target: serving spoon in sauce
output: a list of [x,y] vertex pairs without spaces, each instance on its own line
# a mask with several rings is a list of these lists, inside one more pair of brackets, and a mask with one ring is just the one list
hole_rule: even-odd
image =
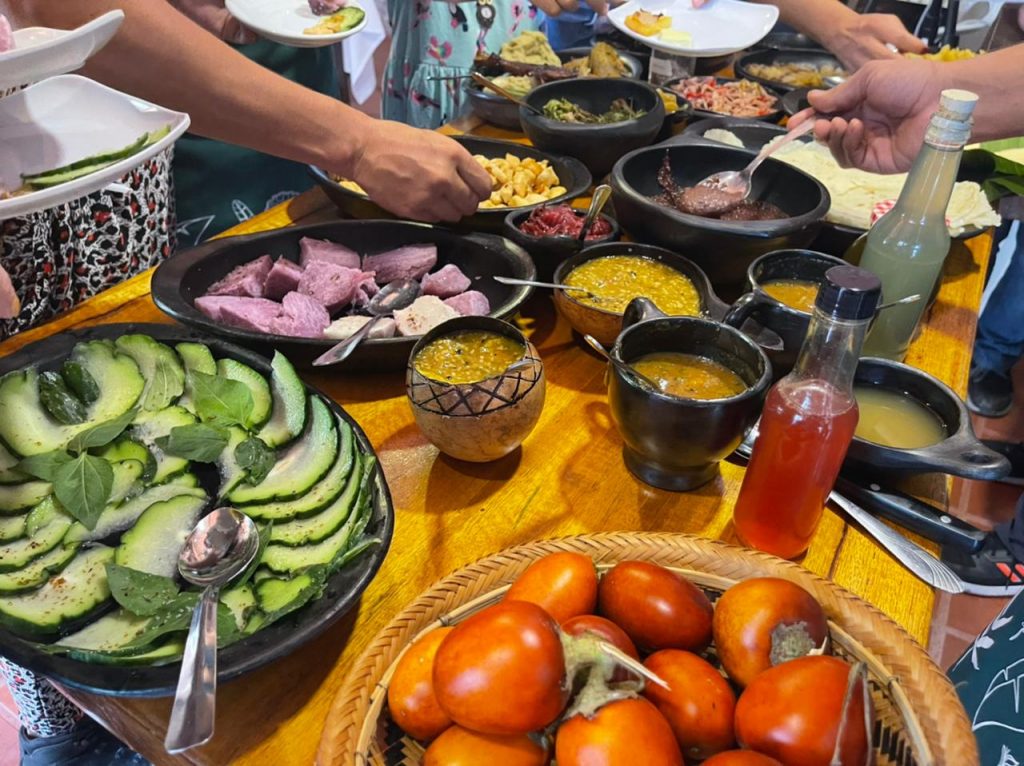
[[577,239],[579,243],[584,243],[587,234],[610,197],[612,191],[610,186],[606,184],[601,184],[595,188],[590,205],[585,217],[579,233]]
[[617,369],[624,375],[640,382],[656,391],[661,391],[660,387],[652,380],[625,362],[617,358],[610,352],[595,338],[588,334],[584,334],[583,338],[588,345]]
[[499,283],[512,286],[527,286],[579,292],[596,301],[600,300],[598,296],[585,288],[556,283],[552,283],[499,276],[493,276],[492,278]]

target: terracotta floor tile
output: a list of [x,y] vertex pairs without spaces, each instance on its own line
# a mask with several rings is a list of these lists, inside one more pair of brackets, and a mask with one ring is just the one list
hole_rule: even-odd
[[18,729],[4,720],[0,720],[0,766],[18,766],[20,759],[18,735]]

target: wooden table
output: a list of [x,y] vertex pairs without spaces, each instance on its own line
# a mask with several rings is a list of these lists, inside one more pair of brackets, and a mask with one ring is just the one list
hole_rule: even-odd
[[[566,323],[556,316],[548,297],[542,293],[526,305],[521,323],[541,352],[549,380],[544,416],[521,450],[490,465],[465,464],[440,456],[415,427],[399,373],[350,376],[329,372],[306,372],[303,376],[342,403],[364,428],[378,452],[392,491],[397,516],[395,533],[386,562],[356,608],[326,632],[288,658],[220,687],[216,735],[210,745],[173,759],[162,748],[171,700],[134,700],[92,696],[72,690],[71,697],[154,763],[302,765],[313,763],[324,719],[342,680],[363,649],[394,614],[438,578],[486,554],[532,539],[600,531],[631,530],[686,532],[710,538],[732,539],[730,514],[742,477],[742,468],[723,462],[721,476],[693,493],[675,494],[652,488],[633,478],[622,463],[620,439],[611,421],[605,394],[603,363],[574,340]],[[893,561],[878,545],[828,510],[803,565],[864,597],[896,620],[922,643],[927,640],[934,592]],[[964,395],[979,303],[992,242],[986,234],[953,251],[941,293],[922,334],[912,347],[908,362],[929,371]],[[98,323],[167,321],[150,300],[148,272],[94,298],[65,316],[0,344],[0,355],[66,328]],[[336,218],[336,212],[320,191],[310,191],[227,232],[241,234]],[[944,504],[946,483],[936,479],[916,485],[916,492]]]

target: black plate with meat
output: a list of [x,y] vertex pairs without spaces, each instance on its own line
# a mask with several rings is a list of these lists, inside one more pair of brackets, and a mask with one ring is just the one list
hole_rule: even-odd
[[[738,117],[734,115],[695,108],[691,101],[690,103],[693,119],[704,119],[726,117],[737,119],[755,120],[770,123],[776,123],[783,117],[781,92],[760,82],[769,95],[773,96],[776,100],[776,108],[765,114],[755,117]],[[666,82],[663,86],[672,90],[681,100],[685,98],[683,94],[676,91],[673,86],[686,79],[681,77]],[[712,77],[719,83],[739,82],[742,78],[736,78],[722,77],[716,75]]]
[[[364,255],[384,252],[406,245],[437,244],[437,268],[450,263],[459,267],[471,281],[471,289],[484,293],[490,304],[490,315],[501,318],[514,314],[529,295],[532,288],[503,286],[489,277],[497,275],[533,280],[536,270],[528,254],[517,245],[497,235],[458,232],[421,223],[378,220],[372,221],[342,221],[287,228],[258,234],[214,240],[175,255],[159,266],[152,279],[152,296],[159,309],[183,323],[266,354],[281,349],[295,364],[306,365],[338,341],[274,335],[231,327],[206,317],[193,303],[234,268],[268,254],[298,262],[301,238],[307,237],[340,243]],[[339,368],[345,370],[404,370],[417,336],[365,340]]]
[[829,53],[823,51],[805,50],[784,50],[764,49],[754,51],[740,56],[734,65],[734,69],[737,76],[755,81],[781,92],[787,92],[795,89],[799,86],[768,79],[755,75],[750,71],[749,67],[756,64],[769,65],[801,64],[819,67],[826,65],[842,69],[842,65],[836,57]]

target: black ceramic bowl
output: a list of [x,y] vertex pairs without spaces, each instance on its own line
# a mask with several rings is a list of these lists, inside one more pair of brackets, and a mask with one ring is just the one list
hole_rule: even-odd
[[[825,221],[810,247],[818,251],[827,253],[840,257],[845,257],[851,247],[867,230]],[[964,241],[981,234],[984,230],[980,229],[971,229],[951,237],[955,241]],[[860,252],[851,255],[847,260],[855,265],[859,264]]]
[[[330,578],[323,596],[266,628],[218,652],[218,681],[224,682],[249,672],[287,655],[318,635],[355,606],[383,562],[390,544],[394,526],[394,509],[382,468],[378,462],[374,472],[373,514],[367,532],[381,539],[381,544],[371,548]],[[61,684],[98,694],[127,697],[152,697],[173,695],[177,684],[180,663],[155,667],[114,665],[82,662],[41,650],[38,644],[20,638],[0,626],[0,654],[11,661]],[[195,341],[207,344],[217,358],[233,358],[269,377],[270,367],[267,359],[221,340],[176,326],[157,324],[112,324],[65,332],[32,344],[0,360],[0,375],[30,365],[52,370],[64,360],[77,342],[100,339],[113,340],[126,333],[144,333],[167,343]],[[373,448],[360,426],[329,397],[311,387],[309,391],[319,394],[335,414],[350,424],[363,451],[373,455]],[[207,478],[197,469],[200,480],[211,493],[215,493],[217,479],[212,471]]]
[[624,330],[612,350],[614,357],[628,363],[648,353],[670,351],[692,354],[712,359],[738,374],[749,388],[734,397],[710,400],[686,399],[665,394],[626,375],[613,365],[609,375],[609,401],[613,418],[624,440],[624,459],[629,470],[644,482],[666,490],[685,491],[697,488],[716,477],[719,462],[734,451],[759,416],[771,377],[769,361],[755,343],[738,330],[716,322],[694,317],[669,317],[638,322]]
[[[745,118],[715,117],[696,121],[688,125],[683,132],[682,136],[697,138],[703,138],[710,129],[718,129],[730,131],[734,134],[743,142],[744,148],[757,152],[766,144],[778,136],[783,135],[788,131],[782,126]],[[714,139],[703,139],[709,141]]]
[[[530,157],[538,161],[547,160],[559,179],[560,185],[566,189],[566,193],[546,203],[558,202],[579,196],[589,189],[592,183],[591,174],[580,161],[571,157],[554,155],[519,143],[462,135],[451,137],[473,154],[478,154],[488,158],[504,157],[507,153],[522,158]],[[343,187],[322,169],[310,165],[314,179],[346,217],[362,219],[371,218],[395,218],[365,195]],[[497,233],[501,231],[504,218],[512,208],[483,208],[455,224],[456,228]],[[538,205],[531,205],[513,209],[529,209]]]
[[644,112],[639,118],[601,125],[567,123],[537,115],[525,107],[520,107],[520,119],[523,130],[534,146],[553,153],[569,155],[581,160],[595,178],[603,178],[623,154],[652,143],[664,124],[665,114],[664,105],[658,92],[648,84],[621,78],[582,78],[548,83],[535,89],[523,100],[539,110],[551,99],[565,99],[595,114],[605,113],[616,99],[626,99],[636,110]]
[[855,384],[878,386],[906,394],[930,409],[943,423],[948,437],[937,444],[917,449],[897,449],[884,446],[855,437],[848,450],[846,461],[855,470],[890,473],[914,473],[939,472],[976,480],[996,480],[1010,473],[1010,464],[1007,458],[983,445],[975,436],[968,411],[962,400],[947,386],[936,378],[914,367],[886,359],[861,358],[855,376]]
[[673,175],[679,186],[692,186],[714,172],[743,169],[756,154],[752,151],[703,141],[640,149],[625,156],[617,163],[610,176],[616,214],[622,229],[635,240],[654,244],[685,254],[703,269],[720,295],[729,300],[740,294],[748,266],[756,257],[772,250],[803,247],[813,240],[830,205],[829,193],[821,183],[796,168],[768,158],[753,177],[752,198],[773,203],[790,216],[774,221],[732,222],[689,215],[660,204],[651,198],[661,192],[657,177],[667,153],[670,160]]
[[793,49],[764,49],[752,51],[739,57],[734,66],[736,76],[753,80],[778,91],[787,92],[796,88],[797,86],[771,80],[752,74],[749,68],[751,64],[773,65],[796,64],[806,64],[818,67],[826,65],[842,68],[841,64],[837,58],[831,54],[824,51]]
[[823,48],[816,41],[800,32],[779,30],[771,32],[756,44],[755,48],[777,49],[790,49],[811,50],[824,52]]
[[[420,243],[436,243],[438,247],[438,267],[448,263],[456,264],[472,281],[471,288],[483,292],[491,304],[491,316],[504,317],[513,314],[532,292],[531,288],[505,286],[490,278],[497,275],[526,279],[535,279],[535,270],[529,256],[518,246],[498,236],[486,234],[468,234],[417,223],[393,221],[343,221],[282,229],[259,234],[213,240],[198,247],[180,252],[160,265],[152,278],[152,297],[161,310],[181,322],[269,355],[278,348],[297,364],[306,365],[337,342],[329,339],[308,339],[266,334],[226,326],[215,322],[197,310],[192,303],[214,283],[235,267],[265,254],[299,260],[299,239],[306,237],[325,239],[341,243],[363,254],[379,253],[399,246]],[[395,337],[384,339],[366,339],[337,370],[402,370],[418,337]]]
[[[537,280],[550,282],[558,266],[566,259],[581,251],[584,246],[589,247],[619,240],[621,233],[618,223],[608,215],[603,214],[599,217],[611,226],[611,233],[601,238],[587,239],[585,244],[580,243],[575,237],[563,236],[536,236],[525,233],[519,228],[533,211],[515,211],[508,214],[505,220],[504,236],[522,247],[532,257],[537,273]],[[575,210],[576,214],[581,218],[585,217],[587,211]]]
[[[762,116],[744,118],[722,113],[692,107],[692,115],[699,119],[717,118],[746,119],[755,120],[770,123],[777,123],[783,115],[782,104],[782,95],[777,89],[761,84],[769,94],[776,98],[776,108]],[[712,78],[721,83],[738,82],[741,78],[720,77],[716,75]],[[673,86],[685,79],[690,79],[682,77],[667,81],[664,85],[676,92]],[[685,98],[680,92],[679,98]]]

